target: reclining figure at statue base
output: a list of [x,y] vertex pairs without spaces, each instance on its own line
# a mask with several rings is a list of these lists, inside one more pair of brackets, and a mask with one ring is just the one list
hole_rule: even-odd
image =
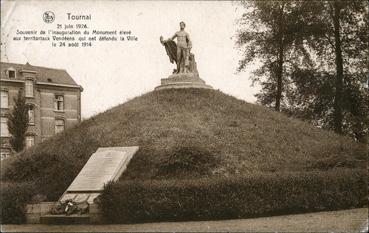
[[78,214],[80,215],[85,214],[89,212],[89,203],[86,201],[80,202],[78,203],[72,200],[73,199],[69,199],[63,202],[59,202],[51,209],[50,213],[54,215],[59,215],[64,214],[68,216],[69,215],[74,214]]

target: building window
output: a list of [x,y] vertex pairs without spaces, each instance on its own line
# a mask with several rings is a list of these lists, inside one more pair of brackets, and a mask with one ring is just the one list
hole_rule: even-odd
[[35,142],[35,137],[33,135],[30,135],[26,136],[26,148],[29,148],[33,146]]
[[9,135],[7,120],[7,118],[5,117],[1,117],[1,137],[8,137]]
[[4,90],[1,90],[1,108],[7,108],[9,107],[9,103],[8,99],[9,99],[8,95],[8,91]]
[[33,124],[35,123],[34,110],[34,106],[30,105],[28,107],[28,112],[29,124]]
[[34,96],[33,87],[33,81],[31,80],[26,80],[25,85],[25,96],[28,97],[32,97]]
[[11,69],[8,69],[8,77],[11,78],[16,78],[16,72],[13,68],[9,68]]
[[1,155],[1,160],[3,160],[9,158],[11,155],[11,153],[9,149],[1,149],[0,153]]
[[55,95],[54,105],[54,109],[57,111],[63,111],[64,109],[64,96],[62,95]]
[[60,119],[56,119],[55,122],[55,133],[58,133],[63,131],[64,129],[64,120]]

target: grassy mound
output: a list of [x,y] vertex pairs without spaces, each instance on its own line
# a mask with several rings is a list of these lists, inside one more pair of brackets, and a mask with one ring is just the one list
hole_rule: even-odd
[[218,176],[248,175],[271,172],[294,171],[326,170],[336,167],[358,167],[357,161],[366,159],[366,152],[360,149],[359,145],[347,138],[311,126],[306,123],[256,105],[247,103],[217,91],[197,89],[177,90],[173,89],[153,92],[143,95],[84,121],[74,128],[65,131],[25,152],[11,163],[2,178],[14,182],[32,181],[36,183],[51,200],[56,200],[74,178],[92,153],[99,147],[126,146],[139,145],[140,149],[133,158],[122,178],[123,180],[140,179],[188,179]]

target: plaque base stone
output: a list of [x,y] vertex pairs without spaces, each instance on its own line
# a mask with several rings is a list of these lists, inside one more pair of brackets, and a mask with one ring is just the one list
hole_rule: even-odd
[[101,210],[99,208],[98,204],[90,204],[89,209],[89,213],[80,215],[78,214],[73,214],[67,217],[65,214],[55,215],[50,214],[51,209],[58,203],[55,202],[43,202],[36,204],[26,204],[26,211],[25,215],[27,224],[100,224],[104,223]]
[[55,215],[48,214],[41,216],[40,221],[41,225],[42,224],[59,225],[64,224],[69,224],[67,225],[74,224],[89,224],[91,223],[89,214],[84,214],[80,215],[76,214],[67,216],[68,215]]

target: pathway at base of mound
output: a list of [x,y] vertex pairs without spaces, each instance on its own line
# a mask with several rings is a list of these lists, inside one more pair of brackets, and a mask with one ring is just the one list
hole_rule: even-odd
[[212,87],[206,84],[204,80],[200,79],[198,75],[191,73],[181,73],[177,74],[174,74],[165,79],[161,79],[161,85],[155,88],[155,90],[169,89],[176,88],[198,88],[209,89],[213,89]]
[[335,211],[310,213],[269,217],[263,217],[251,219],[224,220],[214,221],[182,222],[166,222],[156,223],[134,224],[97,225],[42,225],[38,224],[20,225],[2,225],[1,232],[144,232],[148,231],[153,232],[194,232],[198,231],[205,232],[214,232],[218,231],[225,232],[247,231],[258,232],[361,232],[364,223],[368,217],[368,208],[361,208],[359,209],[354,209]]
[[89,159],[72,183],[67,189],[60,199],[62,202],[66,200],[71,199],[77,202],[87,201],[93,204],[93,200],[103,191],[105,185],[110,181],[114,181],[118,180],[130,161],[134,154],[138,151],[139,147],[137,145],[132,147],[111,147],[99,148]]

